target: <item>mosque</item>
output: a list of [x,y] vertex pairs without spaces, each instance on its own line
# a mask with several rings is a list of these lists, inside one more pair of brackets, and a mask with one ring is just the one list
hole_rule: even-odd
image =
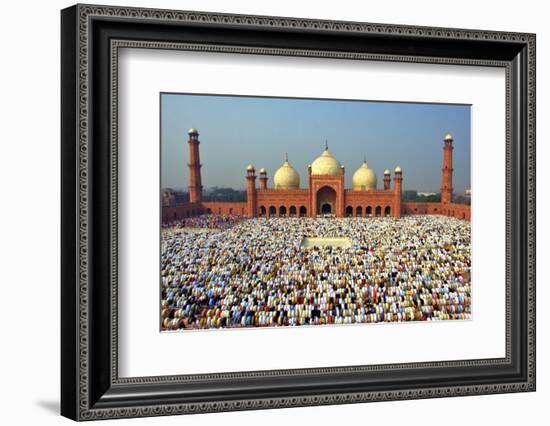
[[344,188],[345,168],[329,150],[326,144],[323,152],[307,167],[307,186],[301,187],[300,175],[290,163],[287,157],[273,176],[273,186],[269,188],[267,171],[263,167],[259,171],[259,187],[255,167],[250,163],[246,169],[246,202],[208,202],[202,200],[202,190],[201,167],[199,151],[199,132],[194,127],[188,131],[189,161],[189,201],[176,203],[173,192],[162,193],[162,222],[166,223],[207,213],[222,214],[235,214],[250,217],[388,217],[399,218],[403,215],[412,214],[436,214],[450,216],[470,221],[470,205],[452,203],[453,188],[452,183],[453,170],[452,165],[453,137],[449,132],[443,140],[443,157],[441,191],[441,201],[431,203],[403,202],[402,197],[403,172],[400,166],[394,167],[393,180],[389,169],[384,170],[382,187],[378,188],[378,177],[365,160],[352,175],[352,188]]

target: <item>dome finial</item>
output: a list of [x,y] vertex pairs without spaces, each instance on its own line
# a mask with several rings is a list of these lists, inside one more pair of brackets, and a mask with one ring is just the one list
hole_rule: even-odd
[[326,139],[325,142],[325,150],[328,150],[328,139]]
[[289,153],[285,152],[285,161],[288,162],[288,154]]

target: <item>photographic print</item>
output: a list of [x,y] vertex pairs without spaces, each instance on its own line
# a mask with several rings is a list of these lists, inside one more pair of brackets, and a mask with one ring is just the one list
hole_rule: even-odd
[[[536,35],[532,33],[404,25],[77,4],[61,11],[61,414],[74,420],[86,420],[252,410],[536,391]],[[166,362],[166,354],[184,354],[184,362]],[[316,356],[296,356],[296,349],[312,348]]]
[[471,252],[470,105],[391,102],[360,100],[312,99],[171,93],[160,93],[160,144],[161,154],[160,299],[160,327],[161,331],[367,324],[461,320],[472,319]]

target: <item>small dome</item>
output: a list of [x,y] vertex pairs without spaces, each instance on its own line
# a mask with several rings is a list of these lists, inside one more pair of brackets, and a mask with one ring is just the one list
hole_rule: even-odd
[[390,175],[390,170],[389,169],[385,169],[384,171],[384,175]]
[[331,154],[327,146],[322,154],[311,164],[311,171],[312,175],[340,175],[341,166],[340,162]]
[[395,169],[395,173],[401,173],[402,171],[401,167],[399,166],[398,165]]
[[251,171],[255,170],[254,166],[251,164],[249,164],[246,169],[247,171]]
[[376,189],[377,182],[377,178],[375,172],[369,168],[365,160],[362,165],[357,169],[353,175],[352,180],[352,185],[354,190],[371,190]]
[[198,130],[195,128],[191,128],[188,130],[188,134],[198,134]]
[[285,160],[281,167],[276,171],[273,177],[274,187],[276,189],[298,189],[300,185],[300,176],[287,160]]
[[452,142],[453,138],[453,137],[451,133],[447,133],[444,139],[446,141],[451,140]]
[[265,168],[262,167],[259,172],[262,174],[263,174],[267,173]]

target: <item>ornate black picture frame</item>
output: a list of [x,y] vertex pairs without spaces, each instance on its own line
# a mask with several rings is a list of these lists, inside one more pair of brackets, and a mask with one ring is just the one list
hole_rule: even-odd
[[[75,420],[83,420],[270,408],[529,391],[535,391],[535,34],[517,33],[299,19],[85,5],[76,5],[61,12],[62,84],[62,114],[61,129],[62,189],[61,376],[61,414]],[[506,354],[504,358],[404,364],[227,373],[201,375],[122,378],[118,377],[117,276],[117,51],[124,47],[174,49],[314,57],[503,67],[506,71],[506,178],[506,259]]]

